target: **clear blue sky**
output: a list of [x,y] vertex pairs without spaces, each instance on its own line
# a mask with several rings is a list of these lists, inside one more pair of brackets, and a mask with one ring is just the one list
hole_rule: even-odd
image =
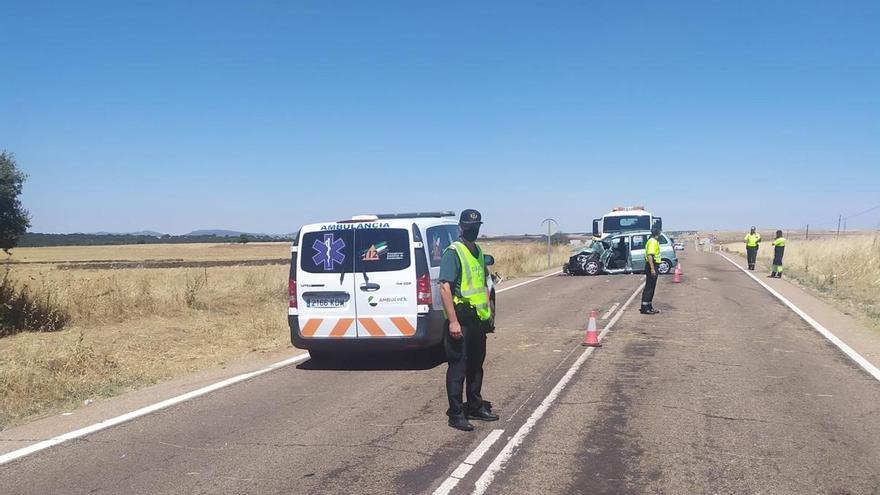
[[[799,227],[808,222],[836,226],[837,213],[855,213],[880,202],[880,1],[723,2],[687,1],[501,2],[53,2],[0,0],[0,147],[14,152],[29,177],[22,200],[33,215],[33,231],[54,232],[155,230],[177,234],[198,228],[222,228],[275,233],[295,231],[302,223],[371,212],[479,208],[490,233],[536,232],[543,217],[554,216],[566,231],[588,230],[590,219],[619,204],[643,204],[664,217],[667,228]],[[850,227],[878,227],[880,209],[852,220]]]

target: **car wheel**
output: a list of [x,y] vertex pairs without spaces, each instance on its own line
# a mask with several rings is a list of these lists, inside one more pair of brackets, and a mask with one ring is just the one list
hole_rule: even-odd
[[588,275],[594,275],[598,274],[601,268],[600,262],[593,260],[587,262],[584,266],[584,272]]
[[671,270],[671,264],[669,260],[664,260],[660,261],[662,262],[657,266],[657,269],[658,273],[662,274],[666,274],[670,272]]

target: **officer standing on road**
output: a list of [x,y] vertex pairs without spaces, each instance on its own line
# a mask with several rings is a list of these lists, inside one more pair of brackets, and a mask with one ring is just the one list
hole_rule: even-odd
[[654,309],[652,303],[655,291],[658,276],[657,267],[661,262],[659,238],[661,231],[659,227],[655,226],[652,230],[651,236],[646,243],[645,248],[645,274],[646,276],[645,285],[642,296],[640,314],[656,314],[661,311]]
[[782,278],[783,264],[783,258],[786,241],[781,230],[776,230],[776,236],[773,242],[774,250],[774,256],[770,274],[770,278]]
[[754,270],[755,268],[757,253],[761,239],[760,234],[756,232],[756,227],[752,226],[749,234],[745,235],[744,242],[746,243],[748,267],[749,270]]
[[[482,251],[476,242],[482,222],[480,213],[472,208],[462,211],[459,222],[460,240],[453,243],[444,251],[440,267],[440,294],[447,319],[445,325],[445,347],[448,364],[446,383],[449,406],[447,413],[449,426],[464,431],[471,431],[475,428],[467,419],[495,421],[500,418],[491,412],[491,405],[480,396],[483,378],[483,365],[486,353],[486,332],[491,324],[492,310],[489,305],[489,294],[486,279],[488,275]],[[466,392],[467,403],[462,404],[462,396],[465,380],[467,384]]]

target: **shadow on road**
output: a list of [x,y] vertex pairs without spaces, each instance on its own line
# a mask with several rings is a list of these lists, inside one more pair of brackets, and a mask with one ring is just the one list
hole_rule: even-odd
[[319,371],[359,370],[366,371],[399,370],[430,370],[445,362],[445,356],[436,350],[420,350],[418,351],[381,352],[344,353],[336,353],[329,355],[314,356],[308,360],[298,365],[296,369]]

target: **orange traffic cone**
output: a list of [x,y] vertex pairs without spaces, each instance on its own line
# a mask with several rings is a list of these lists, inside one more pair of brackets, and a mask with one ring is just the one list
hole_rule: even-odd
[[682,270],[681,269],[681,263],[679,262],[676,266],[672,282],[675,283],[680,283],[681,281]]
[[597,311],[592,309],[590,316],[585,338],[584,343],[583,341],[582,346],[597,347],[601,347],[601,344],[599,343],[597,330],[596,325],[596,319]]

